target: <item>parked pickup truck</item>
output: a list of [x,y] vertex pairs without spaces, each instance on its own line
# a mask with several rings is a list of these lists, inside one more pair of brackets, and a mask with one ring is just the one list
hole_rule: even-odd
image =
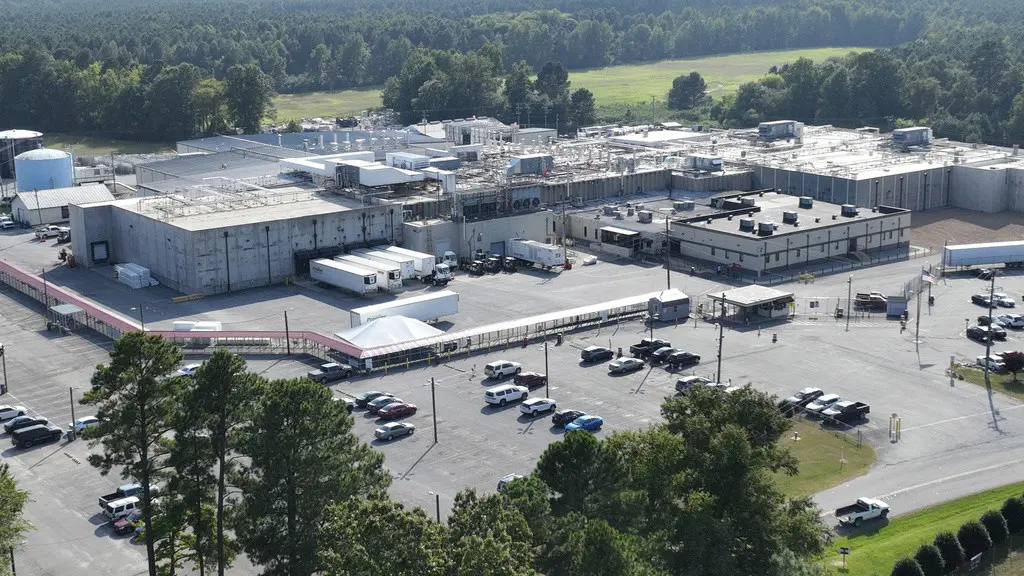
[[58,237],[63,232],[70,232],[70,229],[66,227],[62,227],[54,225],[41,226],[35,230],[35,236],[39,239],[45,239],[53,237]]
[[840,508],[835,511],[835,515],[841,525],[851,525],[858,526],[864,521],[871,520],[877,518],[886,518],[889,512],[889,505],[879,500],[870,498],[863,497],[857,499],[855,504]]
[[[99,498],[99,505],[101,509],[106,510],[107,504],[116,501],[135,496],[141,497],[142,493],[142,486],[139,484],[128,484],[120,486],[114,493],[105,495]],[[159,493],[160,489],[160,485],[152,485],[150,489],[151,495]]]
[[866,417],[870,410],[870,406],[862,402],[848,401],[841,401],[826,409],[822,413],[823,419],[847,423],[858,421]]
[[859,293],[855,295],[853,304],[855,308],[869,310],[886,310],[888,305],[887,296],[878,292],[872,292],[868,293]]
[[645,338],[640,341],[642,342],[630,346],[630,353],[634,356],[642,358],[646,358],[655,351],[661,348],[671,347],[671,344],[667,341],[659,339],[653,339]]
[[315,382],[322,384],[326,384],[330,382],[343,379],[352,375],[354,371],[352,367],[346,364],[332,363],[327,363],[321,365],[318,369],[312,370],[307,372],[307,377]]

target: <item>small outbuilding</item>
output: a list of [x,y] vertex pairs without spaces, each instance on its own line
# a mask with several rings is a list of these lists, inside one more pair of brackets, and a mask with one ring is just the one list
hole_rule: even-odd
[[662,291],[649,300],[648,310],[651,318],[665,322],[688,319],[690,312],[690,298],[684,293],[676,289],[672,289]]
[[106,186],[102,184],[88,184],[88,185],[23,192],[19,193],[11,202],[11,212],[13,220],[33,226],[46,225],[69,221],[70,217],[69,210],[69,205],[81,205],[96,202],[113,201],[114,197]]
[[[715,306],[715,311],[709,311],[711,315],[716,317],[721,315],[732,316],[740,320],[744,320],[785,318],[789,316],[791,307],[794,302],[794,296],[792,292],[787,292],[760,285],[751,285],[730,290],[717,294],[708,294]],[[732,313],[727,312],[723,314],[719,311],[724,307],[732,307]]]

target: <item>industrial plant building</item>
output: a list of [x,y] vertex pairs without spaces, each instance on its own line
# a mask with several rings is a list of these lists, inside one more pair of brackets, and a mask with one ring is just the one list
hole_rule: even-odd
[[88,185],[39,190],[19,193],[11,202],[11,212],[13,220],[33,226],[53,224],[70,221],[70,206],[114,200],[113,196],[107,187],[101,184],[88,184]]

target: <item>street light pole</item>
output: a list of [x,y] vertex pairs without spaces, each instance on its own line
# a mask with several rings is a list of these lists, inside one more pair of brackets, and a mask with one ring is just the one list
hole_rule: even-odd
[[16,576],[16,569],[15,562],[14,549],[12,545],[9,549],[10,556],[10,560],[11,572],[12,576]]
[[75,439],[75,415],[74,406],[73,387],[69,387],[69,395],[71,411],[71,432],[72,434],[71,439]]
[[2,361],[3,373],[3,386],[0,390],[0,394],[5,394],[9,392],[9,386],[7,378],[6,365],[6,348],[4,344],[0,344],[0,361]]
[[717,364],[717,370],[716,381],[721,384],[721,375],[722,353],[722,349],[724,337],[723,328],[724,330],[724,322],[719,323],[719,336],[718,341]]
[[440,497],[439,493],[435,493],[435,505],[436,519],[439,524],[441,522],[440,507]]
[[432,411],[433,421],[434,443],[437,444],[438,442],[437,416],[436,411],[435,384],[435,380],[432,376],[431,381],[431,391]]
[[670,276],[671,268],[671,245],[669,233],[669,219],[667,214],[665,220],[665,238],[666,246],[665,244],[666,256],[666,273],[667,289],[671,291],[671,280]]
[[140,301],[139,308],[139,313],[141,329],[142,332],[145,332],[145,325],[143,307],[142,303]]
[[849,332],[850,320],[850,311],[852,295],[852,280],[853,278],[851,274],[848,279],[848,297],[846,309],[846,331]]
[[991,390],[990,377],[990,354],[993,337],[992,324],[992,311],[995,304],[993,300],[995,284],[996,271],[994,269],[991,276],[990,291],[990,297],[988,307],[988,327],[985,352],[984,375],[985,384],[987,389]]
[[286,338],[286,351],[287,355],[291,356],[290,341],[290,335],[288,321],[287,309],[284,313],[284,319]]
[[549,385],[550,377],[548,365],[548,344],[545,340],[544,346],[545,366],[545,393],[546,397],[550,398]]

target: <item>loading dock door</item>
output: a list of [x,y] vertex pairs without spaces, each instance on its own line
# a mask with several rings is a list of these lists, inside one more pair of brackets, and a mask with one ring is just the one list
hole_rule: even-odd
[[499,242],[492,242],[490,245],[490,254],[496,254],[500,257],[505,258],[505,241],[501,241]]

